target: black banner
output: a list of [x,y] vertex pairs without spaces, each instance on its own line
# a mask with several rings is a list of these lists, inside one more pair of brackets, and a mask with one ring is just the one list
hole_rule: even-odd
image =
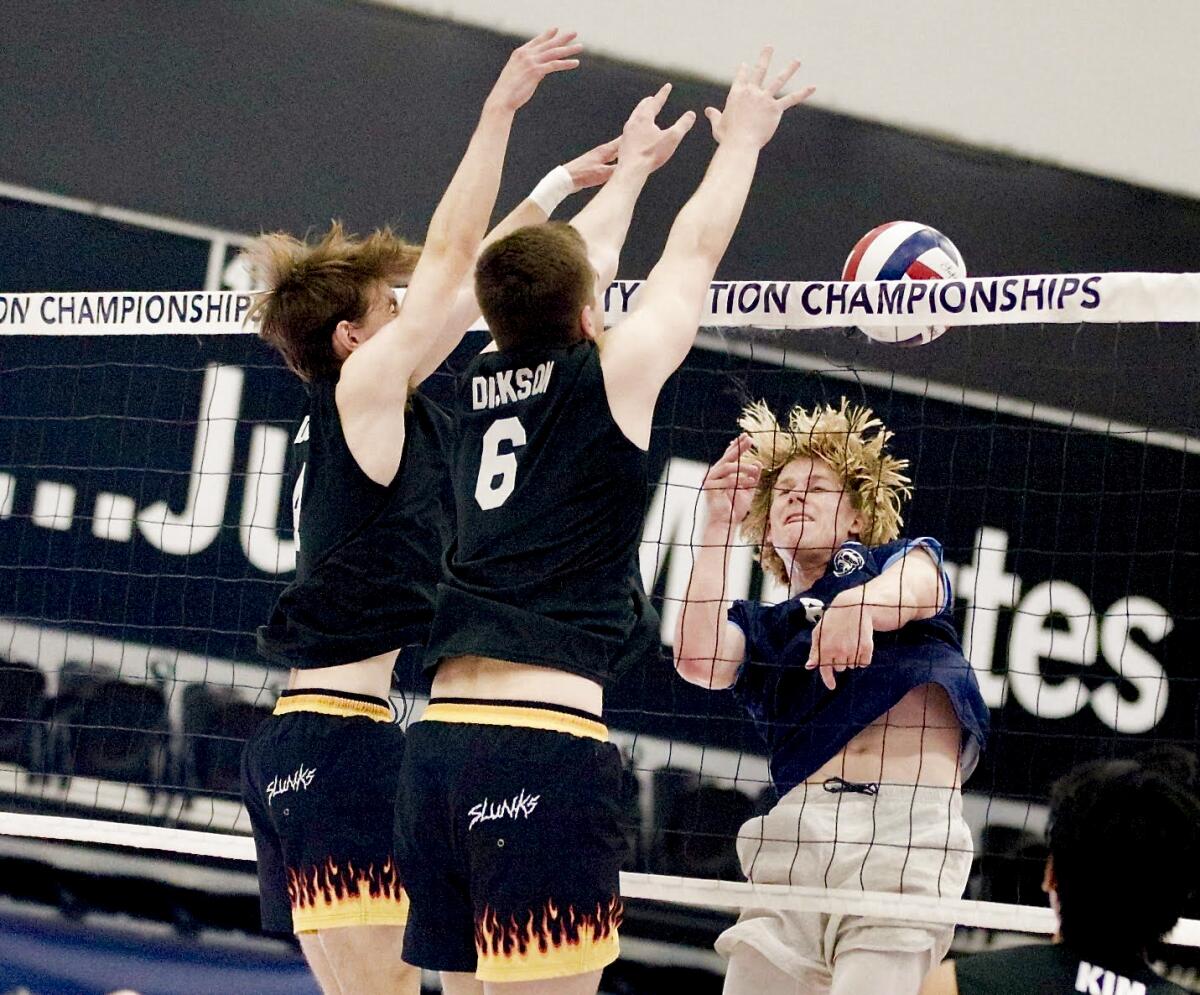
[[[688,543],[703,471],[736,432],[736,414],[747,399],[764,398],[777,409],[847,396],[871,406],[896,433],[896,452],[910,459],[915,489],[905,533],[936,535],[946,546],[966,646],[993,714],[994,737],[969,788],[988,794],[1040,800],[1052,778],[1085,757],[1122,753],[1167,740],[1195,745],[1200,727],[1194,654],[1200,586],[1200,454],[1195,440],[1108,423],[1105,419],[872,370],[896,351],[878,346],[859,351],[863,363],[830,363],[824,356],[845,353],[846,332],[814,332],[756,342],[753,336],[706,334],[660,401],[651,454],[656,489],[645,520],[643,574],[663,608],[667,638],[686,582]],[[42,667],[52,686],[60,667],[100,660],[125,680],[206,682],[255,696],[284,677],[255,660],[252,636],[292,569],[288,451],[303,402],[302,388],[254,337],[181,335],[76,338],[0,337],[0,654]],[[625,675],[608,699],[610,723],[648,743],[687,743],[758,754],[762,745],[728,693],[706,693],[676,678],[666,654]],[[170,253],[138,252],[140,287],[195,288],[199,271],[228,275],[226,246],[11,202],[17,216],[92,239],[98,225],[114,245],[143,248],[157,236]],[[919,351],[934,373],[946,339],[982,356],[996,337],[1021,336],[1024,330],[959,329]],[[1063,348],[1056,356],[1030,355],[1028,367],[1069,367],[1079,330],[1061,328]],[[761,580],[745,550],[735,564],[734,593],[757,596]],[[11,271],[8,290],[43,289],[29,273]],[[1145,356],[1147,384],[1170,373]],[[406,690],[420,690],[411,664],[400,670]],[[442,372],[427,387],[444,398],[450,378]]]

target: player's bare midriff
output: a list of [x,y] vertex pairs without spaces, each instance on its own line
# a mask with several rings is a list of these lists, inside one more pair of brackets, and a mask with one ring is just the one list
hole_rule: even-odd
[[395,650],[357,662],[323,668],[303,669],[292,669],[289,676],[288,690],[322,689],[377,697],[387,699],[391,688],[392,674],[399,650]]
[[457,698],[531,701],[582,710],[600,717],[603,709],[603,689],[598,683],[585,677],[548,667],[472,655],[445,658],[440,664],[432,685],[431,696],[435,698]]
[[959,759],[962,731],[953,707],[944,689],[938,684],[927,684],[909,691],[895,706],[856,735],[847,746],[807,779],[809,783],[819,784],[832,777],[858,782],[957,788],[962,783]]

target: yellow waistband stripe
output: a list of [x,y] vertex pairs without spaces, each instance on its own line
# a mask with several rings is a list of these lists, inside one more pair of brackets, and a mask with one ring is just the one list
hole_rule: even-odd
[[273,711],[274,716],[297,712],[309,712],[344,717],[362,716],[377,721],[386,722],[391,720],[390,708],[381,704],[337,696],[318,694],[299,694],[279,698]]
[[608,729],[601,722],[547,708],[527,707],[503,704],[434,702],[427,706],[422,716],[422,721],[518,727],[563,733],[608,742]]

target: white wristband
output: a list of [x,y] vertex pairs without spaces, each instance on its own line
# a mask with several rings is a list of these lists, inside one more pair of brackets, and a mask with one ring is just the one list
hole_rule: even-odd
[[541,179],[527,198],[532,201],[549,217],[555,209],[564,199],[575,191],[575,183],[569,172],[564,166],[560,165]]

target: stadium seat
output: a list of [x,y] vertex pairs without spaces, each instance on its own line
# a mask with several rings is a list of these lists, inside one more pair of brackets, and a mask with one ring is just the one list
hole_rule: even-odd
[[185,686],[182,692],[183,771],[182,784],[186,789],[240,796],[240,760],[245,742],[271,713],[271,706],[252,704],[225,689],[196,684]]
[[651,852],[651,870],[656,873],[733,880],[743,880],[734,846],[739,828],[754,812],[754,803],[748,795],[736,789],[719,787],[699,780],[694,772],[664,767],[654,773],[654,835]]
[[0,655],[0,762],[14,763],[30,771],[41,770],[45,728],[44,723],[45,704],[45,676],[37,666],[10,660]]
[[163,691],[155,685],[129,683],[118,679],[102,668],[92,672],[80,664],[64,664],[58,695],[52,704],[47,771],[68,776],[86,776],[136,784],[152,790],[160,787],[168,763],[169,735],[166,703]]

